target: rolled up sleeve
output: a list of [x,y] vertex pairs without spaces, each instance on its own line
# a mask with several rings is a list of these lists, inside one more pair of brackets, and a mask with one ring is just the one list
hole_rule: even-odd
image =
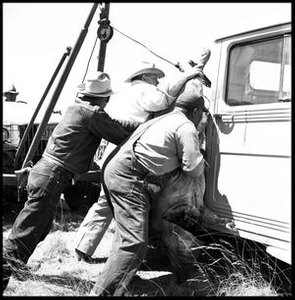
[[185,123],[177,129],[176,134],[177,147],[178,151],[179,158],[181,161],[181,167],[184,172],[189,176],[194,177],[199,177],[204,170],[204,161],[203,156],[200,151],[199,144],[198,134],[193,124],[191,123]]
[[144,111],[151,112],[155,112],[163,110],[169,107],[171,104],[176,98],[177,97],[171,97],[171,96],[167,94],[167,92],[152,85],[150,85],[145,87],[146,89],[142,94],[141,98],[139,102]]

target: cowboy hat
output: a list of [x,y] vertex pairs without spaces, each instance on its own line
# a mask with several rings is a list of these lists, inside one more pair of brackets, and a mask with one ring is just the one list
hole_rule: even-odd
[[80,93],[87,96],[94,97],[107,97],[114,94],[114,91],[112,91],[111,86],[111,81],[109,75],[106,73],[98,71],[95,76],[94,75],[92,79],[88,79],[85,83],[78,85],[79,90],[80,89],[79,93]]
[[164,72],[161,70],[157,68],[156,68],[154,63],[144,62],[142,62],[142,64],[139,68],[135,69],[138,71],[136,71],[125,80],[125,82],[131,82],[134,77],[144,74],[153,74],[158,75],[159,78],[161,78],[165,76]]
[[17,92],[15,87],[16,86],[12,85],[7,89],[8,90],[3,93],[6,94],[13,94],[17,95],[20,93],[18,92]]

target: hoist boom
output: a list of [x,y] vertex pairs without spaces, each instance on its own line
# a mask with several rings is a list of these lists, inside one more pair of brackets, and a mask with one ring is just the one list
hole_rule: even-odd
[[[3,174],[4,184],[11,185],[15,185],[17,179],[17,185],[18,183],[18,178],[16,174],[21,174],[24,167],[32,160],[34,156],[40,142],[42,136],[47,125],[53,110],[55,106],[66,81],[86,36],[90,25],[97,9],[99,3],[94,3],[88,16],[86,21],[72,50],[70,55],[68,46],[67,53],[64,54],[61,61],[58,66],[47,88],[46,89],[35,112],[37,114],[45,98],[60,68],[66,57],[69,55],[69,58],[54,92],[40,124],[35,134],[32,142],[25,158],[22,164],[23,169],[22,170],[15,170],[15,174],[7,174]],[[25,134],[20,144],[22,146],[28,134]],[[32,124],[36,116],[33,113],[32,120]],[[18,155],[17,159],[16,163],[18,163]],[[20,147],[21,152],[23,147]]]
[[101,41],[100,45],[100,49],[98,59],[98,71],[104,71],[105,57],[106,53],[106,49],[108,41],[112,38],[113,34],[113,29],[110,25],[109,17],[110,3],[105,3],[105,8],[101,7],[100,19],[97,23],[101,26],[98,29],[97,33],[98,37]]

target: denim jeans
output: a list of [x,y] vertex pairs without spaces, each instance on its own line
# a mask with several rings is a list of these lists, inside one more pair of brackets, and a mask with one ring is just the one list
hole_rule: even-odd
[[[111,222],[113,218],[113,214],[108,202],[105,193],[103,188],[97,202],[93,204],[87,213],[85,217],[78,230],[76,237],[76,244],[75,248],[80,251],[90,256],[94,254]],[[104,151],[102,159],[99,162],[101,168],[103,164],[108,158],[109,160],[112,156],[112,151],[116,148],[116,144],[108,143]]]
[[146,188],[147,187],[145,179],[147,170],[141,169],[132,156],[126,155],[122,155],[115,157],[106,166],[104,174],[105,184],[108,189],[109,194],[114,213],[114,217],[117,225],[110,255],[103,270],[91,292],[91,294],[102,296],[112,295],[115,296],[123,296],[126,291],[129,284],[139,268],[147,252],[148,234],[148,219],[151,199]]
[[76,236],[76,244],[75,248],[80,251],[90,256],[92,256],[97,248],[101,241],[113,218],[113,214],[105,195],[104,194],[99,197],[97,202],[92,205],[80,226]]
[[28,199],[23,208],[18,215],[13,225],[12,230],[7,240],[4,241],[4,253],[9,257],[13,257],[19,259],[23,262],[26,263],[40,241],[42,241],[50,231],[54,212],[60,196],[64,189],[71,184],[73,174],[67,171],[63,168],[42,158],[33,168],[29,174],[27,187],[28,195]]

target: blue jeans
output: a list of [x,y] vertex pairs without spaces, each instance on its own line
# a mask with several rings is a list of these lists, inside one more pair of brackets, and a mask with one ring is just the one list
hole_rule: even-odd
[[146,255],[148,239],[148,220],[151,196],[148,192],[145,178],[147,171],[140,167],[132,155],[119,155],[119,157],[114,157],[107,165],[104,172],[104,178],[106,187],[107,187],[114,213],[114,217],[116,221],[116,230],[110,255],[103,270],[91,292],[91,294],[102,296],[110,295],[117,296],[123,296],[126,291],[129,284],[138,270],[142,262]]
[[73,174],[58,166],[42,158],[33,168],[29,174],[27,188],[28,194],[28,198],[23,209],[19,213],[13,225],[12,230],[7,240],[4,241],[4,252],[9,256],[19,259],[23,262],[26,263],[40,241],[42,241],[50,231],[52,223],[53,215],[61,194],[65,188],[71,184]]

